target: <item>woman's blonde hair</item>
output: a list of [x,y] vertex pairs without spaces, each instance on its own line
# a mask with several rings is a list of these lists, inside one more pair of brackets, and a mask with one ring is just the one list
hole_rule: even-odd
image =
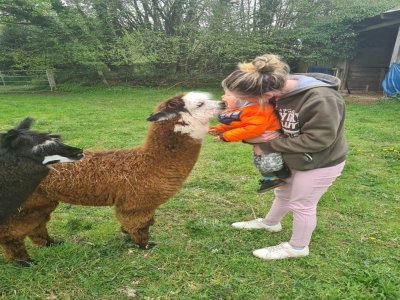
[[237,70],[234,71],[222,81],[222,87],[226,89],[244,96],[251,96],[260,97],[265,93],[271,91],[281,90],[283,87],[291,68],[284,62],[281,59],[278,55],[268,54],[256,57],[251,63],[240,63]]

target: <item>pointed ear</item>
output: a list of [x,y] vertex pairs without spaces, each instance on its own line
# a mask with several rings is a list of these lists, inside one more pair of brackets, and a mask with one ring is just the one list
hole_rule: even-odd
[[167,120],[176,116],[179,111],[170,108],[166,108],[156,113],[150,115],[146,120],[149,121],[158,121]]
[[57,134],[48,134],[48,137],[57,139],[61,139],[61,136]]
[[181,112],[187,111],[184,106],[184,103],[182,99],[183,94],[181,94],[169,99],[163,103],[159,106],[160,111],[157,112],[150,115],[147,119],[149,121],[159,121],[171,119]]
[[160,117],[160,113],[156,113],[154,114],[150,114],[148,118],[145,119],[148,121],[152,121],[150,122],[157,121]]
[[170,99],[166,102],[166,108],[169,109],[181,110],[183,108],[184,104],[182,100],[183,94],[179,95],[178,95]]
[[3,148],[13,148],[16,144],[18,141],[19,136],[19,132],[17,130],[13,129],[12,129],[7,132],[1,135],[0,140],[0,146]]
[[18,124],[15,128],[15,130],[28,130],[31,126],[34,120],[32,118],[28,117],[25,118],[25,119]]

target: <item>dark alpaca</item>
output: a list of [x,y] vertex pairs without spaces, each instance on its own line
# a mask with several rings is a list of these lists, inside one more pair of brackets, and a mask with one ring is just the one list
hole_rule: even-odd
[[22,204],[35,190],[49,172],[47,165],[63,161],[73,161],[78,160],[83,157],[83,151],[82,149],[69,146],[62,143],[59,135],[38,132],[29,130],[33,122],[32,118],[26,118],[14,128],[4,133],[0,134],[0,224],[7,224],[7,218],[14,214]]
[[59,136],[46,133],[41,133],[29,130],[33,122],[32,118],[25,118],[20,124],[5,133],[0,134],[0,224],[4,222],[9,215],[13,214],[22,203],[25,200],[32,194],[39,184],[49,172],[47,165],[61,161],[67,161],[78,160],[83,157],[83,153],[82,149],[69,146],[62,143]]
[[20,260],[27,259],[27,254],[23,242],[24,236],[29,236],[35,243],[43,245],[52,240],[47,233],[46,224],[50,217],[50,213],[56,208],[58,201],[89,206],[115,206],[116,215],[121,224],[122,231],[130,235],[132,241],[144,249],[148,247],[149,235],[149,227],[153,224],[155,209],[175,194],[182,186],[197,160],[203,138],[208,131],[210,119],[219,111],[223,110],[223,103],[209,100],[209,94],[192,92],[185,95],[179,95],[160,104],[148,119],[153,122],[148,131],[144,145],[131,149],[103,151],[85,151],[85,159],[75,164],[65,164],[55,166],[56,171],[51,173],[24,205],[25,214],[15,214],[5,228],[0,226],[0,231],[17,232],[14,244],[3,245],[10,260]]

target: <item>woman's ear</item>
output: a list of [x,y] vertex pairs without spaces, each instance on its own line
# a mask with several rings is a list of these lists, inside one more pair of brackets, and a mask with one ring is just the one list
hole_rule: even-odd
[[268,100],[274,97],[275,96],[274,92],[270,91],[271,92],[267,92],[263,94],[263,98],[267,99]]
[[260,98],[259,100],[259,97],[253,97],[250,96],[246,97],[241,97],[248,101],[253,102],[259,102]]

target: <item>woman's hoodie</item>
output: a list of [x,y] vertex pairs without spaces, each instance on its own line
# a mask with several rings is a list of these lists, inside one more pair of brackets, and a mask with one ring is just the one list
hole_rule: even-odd
[[278,113],[284,134],[284,138],[276,139],[260,144],[261,149],[266,152],[281,152],[285,162],[291,169],[298,170],[308,170],[333,166],[338,164],[344,161],[347,151],[347,145],[344,136],[345,104],[343,99],[338,92],[338,88],[340,84],[340,80],[333,76],[325,74],[313,73],[301,74],[291,75],[290,79],[295,79],[299,81],[294,88],[274,101],[275,109]]

